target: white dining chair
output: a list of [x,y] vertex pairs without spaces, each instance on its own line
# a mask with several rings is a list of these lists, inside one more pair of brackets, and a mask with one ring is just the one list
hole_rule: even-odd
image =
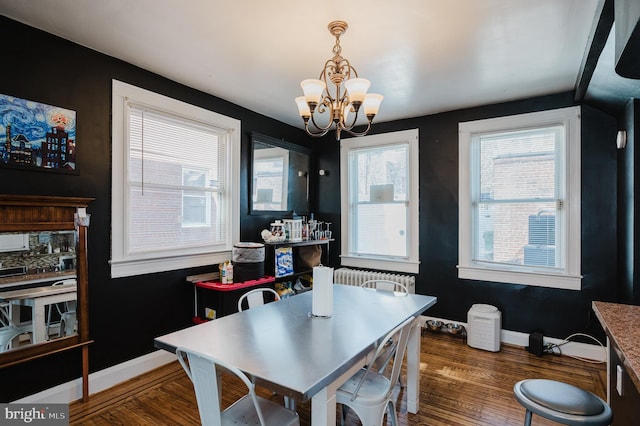
[[[265,296],[272,294],[275,302],[281,300],[280,295],[274,290],[270,288],[259,288],[250,291],[242,295],[238,301],[238,311],[241,312],[244,310],[244,305],[246,300],[247,310],[265,304]],[[294,399],[286,396],[284,398],[284,406],[292,410],[296,410],[296,403]]]
[[26,322],[19,324],[15,323],[12,318],[12,305],[8,302],[2,302],[0,305],[0,352],[3,352],[12,349],[13,340],[22,334],[25,334],[31,332],[31,321]]
[[246,300],[247,309],[249,309],[265,304],[265,296],[268,294],[273,294],[274,300],[279,301],[281,296],[274,290],[270,288],[258,288],[243,294],[238,301],[238,311],[241,312],[245,309],[244,306]]
[[[371,288],[376,290],[393,292],[394,296],[406,296],[409,292],[407,287],[400,283],[394,281],[382,279],[371,279],[360,284],[360,287],[365,288]],[[375,361],[375,365],[378,369],[378,372],[381,373],[388,367],[389,363],[395,352],[395,349],[397,345],[397,339],[387,341],[384,353]],[[404,383],[401,376],[399,376],[398,380],[401,386],[404,387]]]
[[359,287],[368,288],[373,288],[379,290],[388,291],[392,291],[401,295],[405,295],[409,293],[408,288],[404,285],[400,283],[389,280],[381,279],[373,279],[362,282]]
[[[179,361],[194,387],[201,423],[204,426],[250,425],[273,426],[299,426],[299,418],[297,413],[286,408],[256,394],[255,386],[243,372],[234,366],[200,353],[183,348],[177,348],[176,353]],[[235,374],[249,388],[247,393],[223,411],[220,407],[220,389],[218,385],[217,370],[220,366],[227,372]]]
[[372,362],[366,367],[361,369],[336,390],[336,402],[342,405],[342,423],[343,425],[348,409],[352,409],[357,415],[363,425],[383,425],[384,415],[387,412],[393,426],[397,426],[397,418],[395,404],[392,395],[393,388],[399,377],[411,328],[416,318],[411,317],[387,334],[376,351],[374,359],[376,359],[385,353],[385,343],[397,337],[397,344],[393,359],[393,363],[390,374],[386,371],[380,373]]
[[[63,337],[73,335],[75,332],[75,328],[77,317],[76,311],[77,301],[74,300],[58,303],[50,305],[47,316],[46,333],[46,338],[49,339],[50,328],[52,324],[52,314],[54,309],[57,311],[60,318],[59,325],[58,337]],[[70,284],[77,284],[76,278],[58,281],[53,283],[52,286]]]

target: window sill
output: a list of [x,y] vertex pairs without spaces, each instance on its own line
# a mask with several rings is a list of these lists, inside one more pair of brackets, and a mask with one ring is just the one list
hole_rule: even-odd
[[360,268],[389,271],[411,273],[415,274],[419,273],[419,262],[404,260],[393,260],[377,258],[354,257],[350,256],[341,256],[341,266],[346,266]]
[[581,282],[582,276],[578,275],[565,275],[546,273],[506,271],[498,269],[458,266],[458,277],[462,279],[469,279],[483,281],[544,287],[571,290],[581,290]]
[[231,252],[228,251],[224,252],[195,254],[187,256],[176,256],[168,258],[139,259],[135,260],[111,260],[111,278],[118,278],[183,269],[195,267],[215,265],[223,262],[231,257]]

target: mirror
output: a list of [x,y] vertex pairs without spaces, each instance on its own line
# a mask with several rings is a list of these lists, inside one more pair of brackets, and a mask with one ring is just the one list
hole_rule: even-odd
[[[93,199],[74,197],[0,195],[0,303],[0,367],[13,365],[63,350],[82,347],[83,379],[88,378],[88,369],[83,365],[88,358],[87,348],[89,343],[87,305],[87,233],[90,215],[86,214],[86,208]],[[88,394],[83,384],[83,395]]]
[[274,213],[281,214],[294,212],[301,215],[309,214],[310,149],[264,135],[252,132],[251,159],[250,208],[251,214],[263,214]]
[[77,334],[77,309],[76,248],[74,231],[60,230],[62,231],[44,231],[0,233],[0,353],[23,348],[27,346]]

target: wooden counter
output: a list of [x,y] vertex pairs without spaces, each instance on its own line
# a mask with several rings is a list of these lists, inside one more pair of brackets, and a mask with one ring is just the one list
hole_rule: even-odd
[[637,389],[640,389],[640,327],[640,306],[595,301],[591,304],[596,315],[612,343],[619,349],[619,356],[626,370]]

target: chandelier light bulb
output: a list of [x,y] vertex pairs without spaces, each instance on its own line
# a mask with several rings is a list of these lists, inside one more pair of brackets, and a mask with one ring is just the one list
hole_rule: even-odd
[[358,106],[364,102],[366,93],[370,85],[370,81],[366,79],[362,78],[353,78],[348,80],[344,83],[350,102]]
[[375,116],[378,112],[381,103],[383,99],[383,95],[372,93],[368,93],[365,97],[363,105],[365,115],[368,117],[371,116]]

